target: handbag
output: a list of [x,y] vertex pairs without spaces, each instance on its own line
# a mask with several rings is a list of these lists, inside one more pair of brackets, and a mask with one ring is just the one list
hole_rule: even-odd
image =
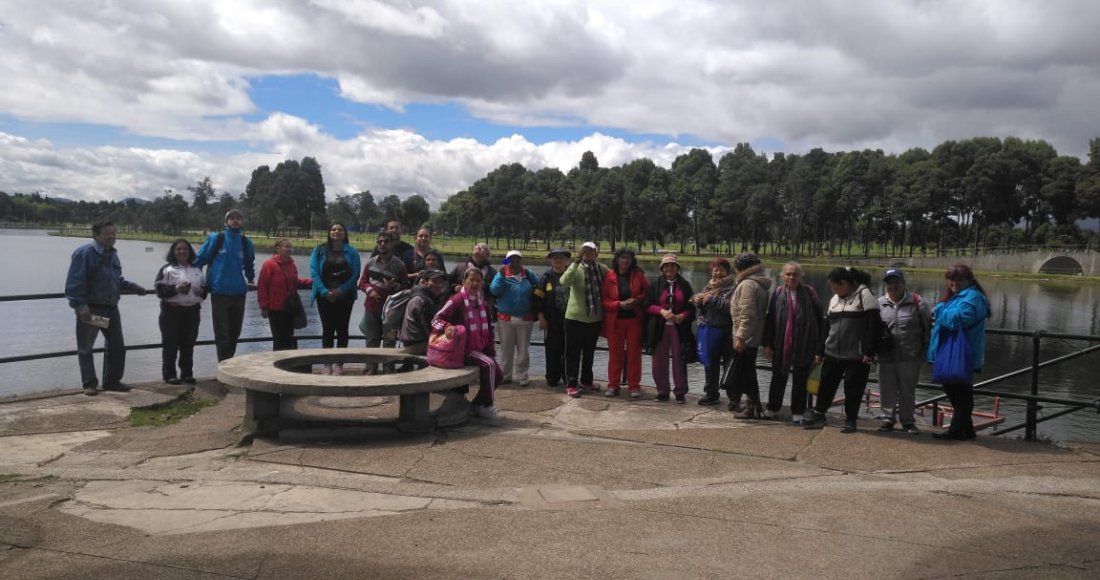
[[806,388],[807,393],[811,395],[818,395],[821,380],[822,368],[823,364],[819,364],[815,364],[807,379]]
[[942,329],[932,371],[932,382],[940,384],[955,383],[973,384],[973,372],[970,346],[962,327],[953,332]]
[[287,276],[286,272],[280,264],[280,269],[288,286],[288,294],[284,304],[283,310],[292,317],[293,329],[302,329],[306,327],[308,322],[307,320],[304,306],[298,293],[296,285],[291,285],[289,276]]
[[705,322],[701,322],[697,327],[696,340],[696,348],[698,361],[705,367],[709,367],[713,364],[719,362],[721,357],[721,347],[722,343],[727,337],[727,330],[721,327],[717,327],[710,325]]
[[433,330],[429,337],[427,348],[427,358],[428,364],[435,367],[452,369],[464,367],[466,339],[466,328],[461,325],[452,325],[448,327],[454,329],[453,337],[448,337],[446,332]]
[[304,306],[298,293],[295,291],[287,296],[284,307],[285,311],[291,315],[292,319],[292,324],[294,329],[302,329],[306,327],[308,323]]

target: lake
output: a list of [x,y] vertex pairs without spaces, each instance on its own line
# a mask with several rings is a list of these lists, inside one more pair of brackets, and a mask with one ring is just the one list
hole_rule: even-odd
[[[1025,280],[988,276],[978,278],[989,295],[992,314],[988,327],[1030,331],[1037,329],[1058,333],[1100,335],[1100,285],[1072,280]],[[0,241],[4,248],[0,295],[63,292],[71,252],[88,239],[47,236],[43,230],[0,230]],[[2,357],[75,349],[74,315],[64,299],[0,302],[0,319],[6,323],[0,345]],[[80,386],[75,356],[0,365],[0,397]],[[1100,372],[1100,357],[1090,355],[1041,371],[1041,393],[1086,401],[1100,398],[1100,385],[1094,379]],[[157,298],[151,296],[123,296],[120,305],[126,342],[130,345],[160,342]],[[164,262],[169,244],[120,240],[117,245],[125,277],[151,289],[155,275]],[[986,368],[979,381],[1031,364],[1031,338],[990,335],[987,339]],[[1039,435],[1057,440],[1100,441],[1100,420],[1094,412],[1082,411],[1039,425]],[[132,383],[160,379],[160,355],[157,349],[128,352],[125,380]],[[909,273],[909,286],[932,304],[943,291],[942,276],[930,273]],[[242,336],[249,337],[270,336],[267,321],[261,318],[255,299],[249,297]],[[1043,361],[1088,347],[1085,342],[1043,339]],[[194,361],[197,376],[212,376],[217,371],[213,347],[198,347]],[[823,300],[831,294],[825,284],[826,269],[807,269],[806,282],[815,286]],[[1023,420],[1023,402],[1003,400],[999,408],[1010,424]],[[998,390],[1027,393],[1031,377],[1023,376],[993,387]],[[308,292],[302,292],[310,324],[298,334],[321,334],[315,308],[308,306]],[[199,340],[213,339],[208,302],[203,308]],[[692,391],[700,394],[703,381],[700,365],[691,365],[688,375]],[[684,271],[695,288],[701,289],[709,275],[701,269]],[[543,373],[542,347],[532,347],[532,375]],[[243,354],[271,349],[269,343],[241,344],[237,352]],[[606,376],[606,357],[597,352],[596,375],[601,382]],[[657,258],[642,260],[642,265],[651,276],[657,272]],[[301,274],[308,275],[308,256],[295,257]],[[992,399],[977,397],[977,409],[991,410]],[[760,372],[762,391],[766,397],[768,372]],[[653,385],[646,361],[642,383]],[[354,335],[361,311],[358,306],[351,327]],[[447,256],[448,267],[465,258]],[[541,262],[528,251],[528,262],[535,266]],[[302,341],[302,346],[319,346],[316,341]],[[1054,413],[1062,407],[1048,405],[1049,412]],[[534,340],[542,340],[536,326]],[[265,256],[258,256],[257,271]],[[876,281],[875,293],[883,292]],[[917,395],[922,399],[933,392]],[[102,362],[97,354],[97,369]]]

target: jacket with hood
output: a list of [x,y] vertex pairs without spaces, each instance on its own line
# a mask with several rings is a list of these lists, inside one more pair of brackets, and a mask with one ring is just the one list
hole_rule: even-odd
[[[222,233],[211,233],[197,253],[193,264],[200,268],[209,263],[208,281],[212,295],[236,296],[245,295],[248,290],[247,283],[255,282],[255,252],[252,242],[241,231],[226,227]],[[219,247],[218,237],[223,238]],[[213,253],[218,246],[217,255]]]
[[764,274],[763,264],[756,264],[736,274],[737,282],[730,308],[732,323],[733,339],[741,339],[747,347],[759,347],[763,341],[767,308],[772,281]]

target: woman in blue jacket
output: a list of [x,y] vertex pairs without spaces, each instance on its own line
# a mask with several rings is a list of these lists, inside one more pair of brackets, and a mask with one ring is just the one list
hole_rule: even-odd
[[[934,323],[927,355],[927,361],[934,364],[940,342],[949,334],[962,329],[970,348],[970,368],[975,371],[981,371],[984,365],[984,348],[986,321],[990,314],[987,298],[984,290],[974,278],[972,270],[964,264],[955,264],[945,272],[947,290],[943,300],[936,305],[933,313]],[[943,383],[944,391],[951,401],[954,411],[949,430],[934,436],[940,439],[955,440],[968,440],[976,438],[972,417],[974,403],[972,382]]]
[[[330,226],[326,243],[317,246],[310,256],[310,268],[312,280],[312,298],[316,302],[322,325],[322,348],[331,348],[335,345],[340,348],[346,348],[349,340],[348,326],[357,293],[357,286],[361,269],[359,254],[356,248],[347,243],[347,229],[342,223],[335,223]],[[343,374],[342,364],[325,364],[321,374]]]
[[[524,268],[521,252],[512,250],[507,253],[503,263],[505,267],[496,274],[490,285],[490,293],[496,300],[497,331],[501,346],[501,362],[503,369],[504,384],[514,380],[521,386],[526,386],[529,382],[528,374],[529,366],[529,346],[534,322],[537,318],[532,299],[534,289],[538,284],[538,279],[532,271]],[[513,362],[515,367],[513,375]]]

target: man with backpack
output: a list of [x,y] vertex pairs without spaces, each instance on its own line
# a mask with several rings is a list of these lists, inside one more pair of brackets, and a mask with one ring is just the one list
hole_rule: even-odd
[[231,209],[224,217],[225,230],[210,235],[199,250],[193,264],[198,268],[208,264],[207,279],[210,287],[212,319],[218,362],[234,357],[243,323],[247,291],[255,290],[255,253],[252,241],[242,233],[243,213],[238,209]]
[[[417,284],[411,289],[391,296],[384,309],[384,327],[388,326],[392,320],[397,320],[398,337],[404,346],[402,353],[424,356],[427,351],[427,345],[431,329],[431,321],[442,306],[441,298],[444,293],[447,277],[445,272],[438,270],[425,270],[419,274]],[[398,300],[403,292],[408,297],[403,300]]]

